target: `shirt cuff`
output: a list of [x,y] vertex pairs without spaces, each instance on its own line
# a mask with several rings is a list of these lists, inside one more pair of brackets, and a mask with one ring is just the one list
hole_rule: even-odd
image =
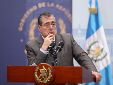
[[40,48],[40,51],[44,53],[44,54],[48,54],[48,51],[44,50],[45,49]]

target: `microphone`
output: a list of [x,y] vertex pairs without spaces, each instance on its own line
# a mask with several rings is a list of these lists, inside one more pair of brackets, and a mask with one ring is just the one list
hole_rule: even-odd
[[47,50],[48,50],[50,54],[55,55],[62,50],[63,46],[64,46],[64,42],[62,41],[59,42],[57,47],[55,41],[53,41],[50,45]]
[[57,47],[55,42],[52,42],[48,48],[49,53],[51,54],[54,60],[52,62],[53,67],[55,65],[57,65],[57,53],[61,51],[64,45],[64,43],[65,42],[61,41],[57,44],[59,45]]
[[64,45],[64,42],[62,41],[60,41],[56,49],[56,53],[57,53],[61,51]]
[[56,44],[54,40],[50,45],[49,44],[47,51],[48,49],[49,53],[52,53],[54,49]]

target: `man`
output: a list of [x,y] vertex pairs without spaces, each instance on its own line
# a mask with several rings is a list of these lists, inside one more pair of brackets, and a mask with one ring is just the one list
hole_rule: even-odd
[[[57,34],[56,23],[56,21],[54,15],[48,12],[45,12],[41,14],[40,15],[38,18],[38,29],[40,33],[41,36],[33,40],[28,42],[26,45],[27,56],[29,65],[37,64],[42,63],[47,63],[54,66],[54,65],[61,66],[73,66],[73,58],[82,66],[91,71],[92,71],[92,74],[95,78],[97,83],[99,80],[100,82],[101,76],[97,71],[97,70],[91,60],[88,56],[86,52],[79,46],[73,38],[71,34],[63,33],[65,34]],[[56,49],[59,45],[59,42],[63,42],[63,43],[59,51],[57,52],[56,53]],[[53,43],[54,41],[54,45]],[[53,48],[52,46],[53,44]],[[51,50],[52,49],[54,50]]]

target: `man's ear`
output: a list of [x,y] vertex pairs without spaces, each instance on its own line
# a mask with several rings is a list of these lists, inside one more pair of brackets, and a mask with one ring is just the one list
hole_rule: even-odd
[[39,24],[38,27],[39,33],[41,29],[41,26]]

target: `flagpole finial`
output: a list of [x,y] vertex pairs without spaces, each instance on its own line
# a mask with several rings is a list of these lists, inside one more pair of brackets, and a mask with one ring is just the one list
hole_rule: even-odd
[[96,14],[97,13],[97,9],[95,8],[89,8],[89,12],[92,13]]
[[89,0],[89,12],[95,14],[97,13],[97,7],[96,0]]

